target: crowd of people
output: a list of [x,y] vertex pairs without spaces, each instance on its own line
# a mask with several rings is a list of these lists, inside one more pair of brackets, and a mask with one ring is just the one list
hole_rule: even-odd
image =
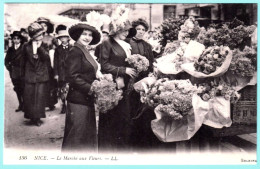
[[[151,147],[159,141],[153,133],[150,124],[151,120],[155,119],[155,115],[152,110],[148,110],[141,117],[134,119],[142,107],[139,94],[133,90],[128,91],[128,83],[131,78],[141,79],[148,76],[149,72],[153,72],[153,65],[155,52],[151,45],[144,38],[145,35],[150,34],[150,40],[153,40],[153,31],[148,33],[149,27],[148,22],[141,18],[131,22],[128,19],[118,26],[101,27],[102,32],[96,27],[85,22],[81,22],[68,27],[64,25],[54,25],[48,18],[40,17],[36,21],[29,25],[27,29],[22,29],[11,34],[11,42],[6,53],[5,61],[5,65],[10,74],[11,79],[19,102],[19,106],[15,111],[24,111],[24,118],[29,119],[32,124],[40,127],[43,123],[42,118],[46,118],[45,110],[53,111],[60,97],[62,101],[61,113],[66,113],[64,137],[62,146],[62,150],[66,152],[93,152],[97,151],[104,152],[130,151],[134,148],[140,148]],[[98,134],[96,130],[95,107],[93,91],[91,89],[91,85],[95,79],[102,79],[103,75],[108,73],[112,74],[118,88],[123,89],[123,99],[119,101],[118,105],[106,113],[100,113],[99,117]],[[128,55],[139,54],[146,57],[149,61],[149,69],[145,72],[138,74],[125,60]],[[53,59],[51,56],[54,50]],[[51,34],[55,32],[55,37]],[[76,43],[71,44],[71,40]]]

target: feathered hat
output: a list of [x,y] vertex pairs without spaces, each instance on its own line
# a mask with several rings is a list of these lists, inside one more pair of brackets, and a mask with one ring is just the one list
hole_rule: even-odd
[[135,36],[136,32],[136,31],[132,26],[129,20],[128,21],[129,13],[129,9],[124,6],[125,5],[119,5],[113,12],[111,16],[111,21],[109,35],[113,36],[119,31],[125,30],[129,30],[129,32],[128,37],[130,38]]

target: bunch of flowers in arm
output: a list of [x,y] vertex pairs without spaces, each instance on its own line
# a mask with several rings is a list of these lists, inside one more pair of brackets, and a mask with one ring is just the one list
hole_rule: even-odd
[[224,81],[222,80],[218,81],[214,80],[207,83],[203,83],[198,85],[198,90],[197,94],[203,99],[201,100],[208,101],[213,98],[219,96],[223,96],[226,100],[230,100],[232,104],[233,103],[237,102],[240,97],[240,94],[234,89]]
[[255,50],[251,48],[246,46],[244,50],[242,51],[241,51],[238,49],[233,50],[233,56],[228,72],[229,70],[232,74],[244,77],[252,77],[256,70],[256,57],[257,55]]
[[[133,54],[135,55],[132,55],[126,58],[126,60],[130,65],[132,67],[137,71],[137,75],[138,74],[141,72],[147,71],[149,66],[149,60],[145,57],[141,55],[137,54]],[[128,83],[127,92],[128,94],[134,89],[133,86],[136,81],[136,78],[131,78]]]
[[208,47],[202,54],[196,62],[195,60],[194,66],[196,71],[201,72],[205,74],[209,74],[216,71],[218,67],[220,67],[225,60],[227,55],[229,54],[229,48],[225,46],[215,46],[211,47]]
[[133,54],[135,55],[132,55],[126,58],[126,60],[131,66],[137,70],[137,73],[144,72],[142,71],[147,71],[149,66],[149,60],[145,57],[141,55],[137,54]]
[[91,89],[94,93],[95,98],[95,102],[97,106],[97,108],[101,113],[105,113],[115,107],[122,98],[123,98],[122,93],[123,93],[122,90],[118,90],[116,86],[117,86],[115,82],[114,83],[113,78],[111,74],[104,74],[102,79],[95,80],[92,84]]
[[150,106],[155,108],[155,111],[158,111],[168,117],[173,117],[173,119],[180,119],[185,115],[189,112],[188,111],[192,108],[192,97],[193,95],[196,91],[196,87],[192,85],[190,81],[188,80],[170,80],[166,78],[162,79],[160,79],[155,83],[149,87],[148,91],[141,94],[141,101],[146,104]]

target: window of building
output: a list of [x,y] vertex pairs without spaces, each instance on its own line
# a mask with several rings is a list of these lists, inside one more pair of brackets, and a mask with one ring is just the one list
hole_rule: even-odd
[[200,17],[204,18],[208,18],[211,19],[211,7],[201,7],[200,10]]
[[163,11],[164,15],[164,19],[172,18],[176,18],[176,6],[174,5],[168,6],[170,5],[165,5]]

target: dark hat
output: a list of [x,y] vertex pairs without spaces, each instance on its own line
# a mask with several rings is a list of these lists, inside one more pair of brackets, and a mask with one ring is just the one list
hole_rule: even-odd
[[15,31],[10,35],[12,39],[16,36],[20,38],[22,40],[23,40],[23,36],[22,36],[20,31]]
[[149,28],[149,26],[148,24],[144,19],[140,18],[139,19],[132,22],[132,26],[135,28],[139,25],[145,26],[144,27],[147,32]]
[[53,33],[54,29],[54,24],[47,18],[43,17],[39,17],[36,22],[39,23],[45,23],[46,24],[48,28],[46,32],[49,33]]
[[55,31],[57,35],[57,38],[64,37],[69,37],[68,30],[67,32],[67,27],[66,26],[61,24],[62,25],[59,25],[57,26]]
[[55,31],[56,33],[57,35],[58,33],[58,31],[62,30],[66,30],[67,28],[65,25],[61,24],[57,26]]
[[71,38],[75,41],[77,41],[84,30],[88,30],[92,32],[93,39],[90,43],[90,45],[94,45],[100,42],[101,38],[101,34],[100,33],[95,27],[90,25],[86,23],[81,22],[81,23],[76,24],[71,26],[68,31]]
[[39,23],[35,22],[31,24],[30,25],[28,28],[28,32],[30,37],[33,39],[41,35],[42,33],[43,35],[43,28]]

